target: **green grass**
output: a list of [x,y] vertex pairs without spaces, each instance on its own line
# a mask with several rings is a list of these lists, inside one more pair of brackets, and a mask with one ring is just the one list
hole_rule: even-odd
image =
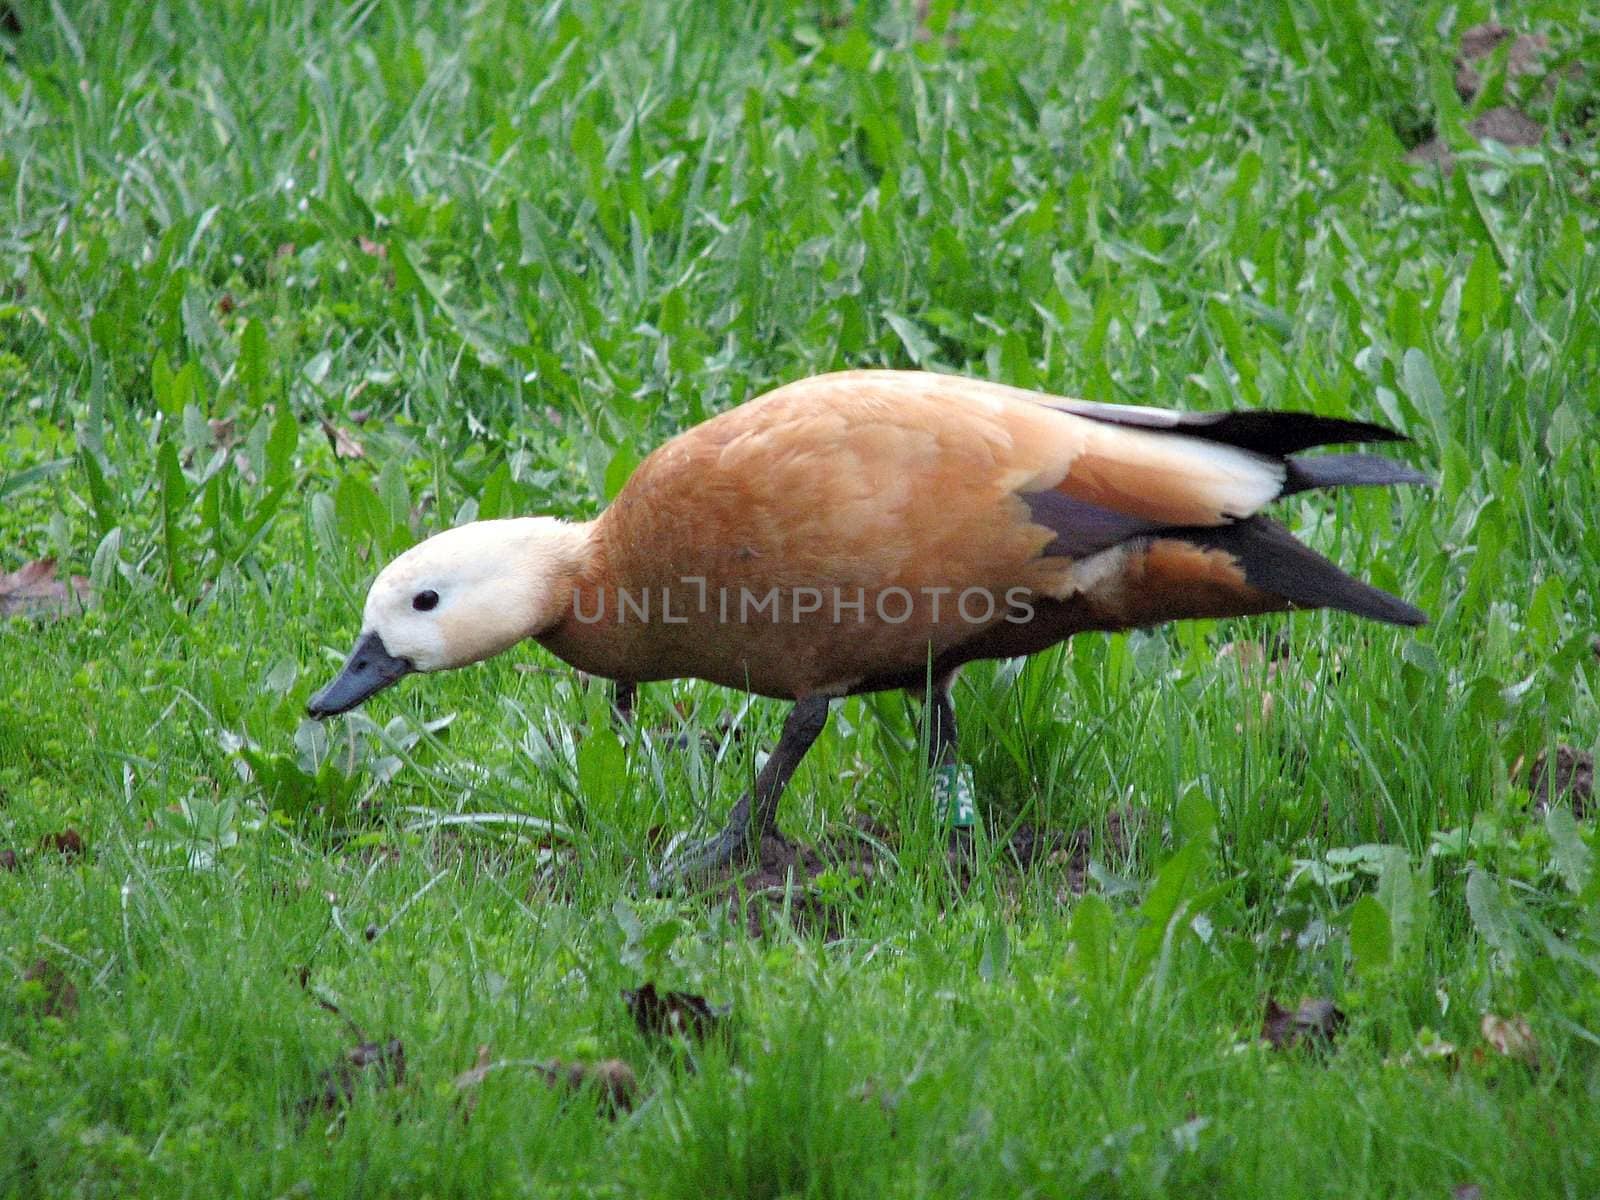
[[[1600,1195],[1600,902],[1594,822],[1539,814],[1517,763],[1558,744],[1596,748],[1600,368],[1597,14],[1580,0],[1521,0],[1491,10],[1581,69],[1550,94],[1491,65],[1483,97],[1463,105],[1451,86],[1456,38],[1492,12],[1483,1],[1116,4],[935,3],[923,38],[910,4],[206,3],[18,2],[0,44],[0,572],[49,554],[97,588],[88,614],[0,623],[0,840],[20,869],[0,872],[0,1195],[1292,1196]],[[752,940],[713,903],[646,895],[649,835],[717,824],[778,729],[776,707],[689,683],[645,689],[641,726],[711,730],[726,711],[751,735],[702,754],[608,731],[604,691],[529,649],[451,676],[413,680],[325,730],[302,724],[302,704],[348,649],[373,570],[420,534],[478,515],[595,512],[660,438],[782,381],[852,365],[926,365],[1098,399],[1177,407],[1280,406],[1389,421],[1408,432],[1436,490],[1297,500],[1284,514],[1318,548],[1433,614],[1417,634],[1321,614],[1086,639],[1020,669],[972,670],[957,693],[965,743],[991,826],[1097,831],[1087,898],[1065,896],[1059,866],[1020,874],[992,854],[958,887],[931,826],[911,707],[892,695],[845,704],[795,780],[782,821],[812,842],[867,814],[895,835],[898,863],[870,886],[825,880],[842,937],[795,920]],[[484,1043],[502,1060],[627,1058],[651,1098],[615,1125],[516,1066],[491,1073],[467,1122],[453,1081]],[[683,1057],[642,1038],[618,995],[646,978],[734,1004],[732,1040]],[[405,1084],[360,1087],[342,1122],[295,1113],[358,1035],[404,1041]],[[1267,1051],[1254,1041],[1267,997],[1331,996],[1350,1020],[1328,1053]],[[1520,97],[1548,131],[1537,149],[1473,148],[1463,126],[1480,108]],[[1527,1017],[1538,1065],[1498,1055],[1479,1033],[1483,1015]],[[1464,153],[1449,179],[1402,159],[1435,126]],[[1284,637],[1291,652],[1270,677],[1221,645]],[[51,1016],[37,959],[64,970],[79,1003]],[[336,457],[322,419],[356,437],[365,457]],[[79,859],[39,848],[68,827],[84,838]],[[1130,815],[1126,845],[1099,836],[1112,813]],[[532,821],[439,825],[476,812]]]

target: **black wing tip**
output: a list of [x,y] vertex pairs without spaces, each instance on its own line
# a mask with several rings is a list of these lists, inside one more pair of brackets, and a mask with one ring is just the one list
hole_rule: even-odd
[[1295,409],[1268,408],[1264,409],[1240,409],[1189,415],[1221,422],[1230,418],[1257,419],[1264,423],[1279,423],[1289,426],[1300,425],[1325,432],[1331,440],[1315,444],[1334,444],[1338,441],[1359,442],[1403,442],[1411,440],[1410,436],[1387,425],[1358,418],[1331,416]]
[[1355,443],[1407,443],[1413,440],[1410,436],[1389,426],[1370,421],[1346,418],[1330,418],[1322,417],[1317,420],[1327,422],[1349,432],[1349,437],[1343,440]]
[[1299,410],[1258,409],[1191,412],[1111,404],[1042,395],[1040,400],[1045,406],[1088,419],[1155,432],[1182,434],[1279,457],[1317,446],[1350,443],[1394,443],[1411,441],[1408,435],[1384,425],[1360,419],[1324,416]]
[[1384,425],[1357,419],[1324,416],[1295,410],[1267,409],[1185,415],[1175,430],[1270,455],[1285,456],[1319,446],[1355,443],[1397,443],[1411,441],[1407,435]]

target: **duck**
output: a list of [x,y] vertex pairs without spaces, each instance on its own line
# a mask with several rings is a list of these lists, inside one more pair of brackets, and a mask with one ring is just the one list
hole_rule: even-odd
[[1420,609],[1345,572],[1261,510],[1283,497],[1314,489],[1429,483],[1427,476],[1401,461],[1373,453],[1303,454],[1322,445],[1404,442],[1401,433],[1366,421],[1279,410],[1192,412],[1079,400],[941,372],[866,369],[836,372],[793,381],[679,433],[648,454],[602,514],[586,522],[534,515],[470,522],[426,538],[385,565],[368,590],[359,637],[338,675],[308,701],[308,715],[321,720],[350,710],[408,675],[466,667],[530,639],[577,670],[614,681],[624,717],[638,684],[687,677],[790,703],[777,744],[720,832],[670,856],[657,881],[735,866],[778,832],[779,799],[840,697],[903,688],[924,699],[929,769],[950,769],[959,745],[951,687],[966,663],[1036,654],[1079,633],[1125,631],[1174,621],[1326,608],[1401,627],[1427,623]]

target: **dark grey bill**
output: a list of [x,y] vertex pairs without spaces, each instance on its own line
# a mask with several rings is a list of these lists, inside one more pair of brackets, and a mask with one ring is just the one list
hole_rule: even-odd
[[391,655],[375,631],[361,637],[338,676],[308,702],[307,711],[312,718],[321,719],[346,712],[415,669],[410,661]]

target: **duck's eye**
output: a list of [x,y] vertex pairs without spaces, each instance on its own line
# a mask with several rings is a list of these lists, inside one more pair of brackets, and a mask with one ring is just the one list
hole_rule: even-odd
[[436,591],[430,589],[417,593],[412,600],[413,608],[419,611],[429,611],[435,608],[440,600]]

